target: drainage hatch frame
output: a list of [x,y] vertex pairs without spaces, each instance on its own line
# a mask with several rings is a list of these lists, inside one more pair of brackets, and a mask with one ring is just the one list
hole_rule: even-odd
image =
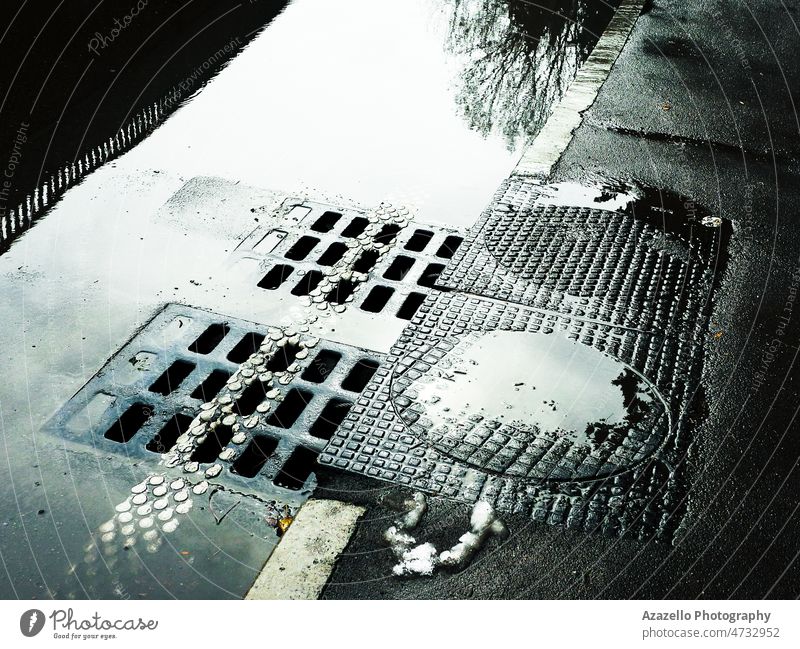
[[[186,433],[206,402],[225,395],[238,368],[275,328],[178,304],[167,304],[139,331],[46,423],[41,432],[57,437],[73,448],[119,457],[160,471],[185,474],[185,467],[169,462],[179,437]],[[316,486],[317,457],[345,413],[350,410],[366,381],[384,362],[383,354],[322,339],[317,342],[304,359],[275,359],[283,365],[295,365],[271,394],[257,394],[247,407],[248,411],[267,402],[275,406],[253,426],[208,441],[212,450],[197,458],[197,475],[244,493],[300,504]]]

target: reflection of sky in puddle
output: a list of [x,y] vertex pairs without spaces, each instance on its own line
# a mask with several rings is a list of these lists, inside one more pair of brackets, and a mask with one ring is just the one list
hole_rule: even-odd
[[445,52],[448,24],[438,6],[428,0],[352,0],[345,4],[319,0],[295,0],[197,96],[119,162],[126,167],[167,169],[185,177],[213,175],[261,187],[296,192],[312,188],[335,200],[338,195],[370,206],[384,200],[419,207],[421,219],[463,225],[473,222],[498,185],[512,169],[517,158],[500,135],[484,136],[471,130],[456,106],[454,86],[464,62]]
[[635,399],[639,405],[653,402],[654,397],[644,379],[633,374],[627,366],[592,348],[557,335],[496,331],[464,341],[443,361],[441,373],[433,370],[419,381],[419,399],[434,427],[478,413],[488,419],[509,423],[518,421],[527,426],[535,425],[543,432],[567,432],[577,441],[587,441],[586,433],[588,425],[600,422],[613,426],[628,423],[633,399],[624,397],[621,382],[633,377]]
[[618,186],[604,185],[600,183],[588,184],[583,184],[572,182],[562,182],[542,186],[540,194],[535,203],[539,205],[550,205],[588,208],[615,211],[624,209],[642,195],[633,185],[626,186],[621,184]]

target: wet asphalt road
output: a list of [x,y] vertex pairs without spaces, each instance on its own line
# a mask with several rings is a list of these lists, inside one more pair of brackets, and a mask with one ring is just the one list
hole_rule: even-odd
[[[376,550],[374,540],[396,514],[397,499],[380,486],[360,498],[371,507],[324,595],[329,598],[465,598],[794,598],[800,595],[800,528],[798,383],[795,378],[800,330],[800,308],[794,301],[800,268],[800,236],[797,229],[800,131],[796,109],[800,76],[797,58],[797,4],[657,1],[648,3],[616,65],[555,171],[553,180],[585,181],[595,175],[635,179],[681,193],[735,222],[728,266],[716,296],[703,381],[707,414],[691,452],[688,514],[674,545],[609,539],[538,525],[524,519],[507,519],[512,535],[503,545],[492,541],[478,560],[463,573],[400,582],[388,576],[393,561],[388,549]],[[419,538],[447,548],[466,530],[468,508],[434,501]],[[332,493],[371,485],[339,477],[331,485]]]
[[[508,517],[511,536],[503,545],[493,539],[465,572],[404,581],[389,577],[394,559],[379,539],[401,507],[403,491],[345,474],[322,474],[318,495],[366,504],[367,512],[323,596],[330,598],[451,598],[798,597],[798,462],[800,451],[795,420],[799,388],[793,379],[800,332],[798,311],[790,300],[800,262],[800,241],[796,231],[799,131],[794,96],[798,83],[796,9],[788,3],[766,2],[758,4],[656,0],[648,5],[597,100],[556,169],[553,180],[585,181],[595,175],[635,179],[684,194],[736,223],[728,267],[716,297],[711,335],[708,339],[704,385],[708,413],[691,454],[689,511],[674,546],[590,536]],[[467,529],[468,507],[434,499],[418,537],[444,549]],[[197,595],[201,577],[188,567],[176,575],[166,592]],[[229,595],[237,596],[249,574],[234,575]],[[31,582],[19,593],[23,596],[46,594]],[[260,551],[245,548],[257,565]],[[43,537],[52,532],[39,521],[40,532]],[[84,371],[89,376],[96,366],[92,360]],[[44,555],[58,553],[55,543]],[[212,570],[227,570],[220,562]]]

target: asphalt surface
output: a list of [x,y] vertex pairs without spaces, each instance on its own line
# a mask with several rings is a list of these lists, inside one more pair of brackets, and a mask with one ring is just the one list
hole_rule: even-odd
[[[512,534],[505,543],[490,542],[477,561],[461,573],[411,580],[390,578],[393,559],[389,550],[376,550],[375,540],[402,508],[385,487],[341,477],[331,491],[364,489],[359,500],[370,508],[324,594],[330,598],[792,598],[800,596],[798,463],[800,456],[797,420],[798,386],[794,376],[800,333],[795,296],[800,266],[800,239],[796,229],[799,131],[796,111],[798,80],[796,4],[783,2],[745,3],[656,1],[648,4],[603,88],[554,172],[552,180],[586,182],[598,176],[638,180],[682,194],[734,222],[729,261],[716,296],[703,381],[705,415],[689,457],[688,512],[674,545],[582,535],[513,518],[506,519]],[[447,548],[467,529],[468,508],[435,500],[417,537]]]
[[[382,541],[384,531],[403,510],[409,494],[401,489],[348,474],[322,471],[316,495],[364,504],[368,509],[322,596],[329,598],[721,598],[796,597],[800,595],[797,466],[800,454],[795,417],[799,397],[794,368],[800,334],[795,294],[800,285],[800,241],[793,226],[798,204],[798,121],[793,93],[798,86],[796,7],[784,2],[736,3],[657,1],[648,3],[616,65],[550,179],[590,182],[598,176],[636,180],[685,195],[735,223],[727,267],[718,289],[707,344],[701,408],[705,413],[689,457],[688,513],[673,545],[587,535],[508,515],[509,539],[490,539],[475,561],[461,573],[442,572],[431,578],[399,579],[390,576],[395,557]],[[56,595],[110,596],[111,588],[136,596],[239,597],[255,575],[265,551],[261,539],[224,530],[208,519],[198,524],[206,545],[191,548],[198,555],[170,574],[170,564],[150,563],[139,574],[117,573],[118,581],[87,592],[60,590],[65,547],[79,559],[89,525],[123,497],[138,472],[108,468],[106,499],[76,498],[74,492],[95,490],[99,459],[42,444],[37,457],[14,469],[17,509],[2,521],[16,540],[4,555],[6,572],[0,573],[0,592],[21,597]],[[65,359],[41,361],[47,381],[33,395],[18,381],[8,391],[16,401],[2,414],[19,434],[7,435],[7,448],[19,454],[34,442],[38,419],[26,422],[25,399],[63,403],[149,314],[150,304],[172,298],[173,279],[180,277],[183,297],[225,311],[222,291],[187,287],[189,274],[167,271],[139,309],[118,288],[106,306],[113,317],[59,334],[65,323],[43,307],[38,315],[22,315],[7,344],[38,345],[25,332],[41,329],[51,342],[61,336],[83,359],[79,371]],[[43,299],[85,291],[74,304],[76,314],[88,299],[102,306],[107,297],[85,280],[99,260],[114,261],[99,249],[72,260],[53,257],[53,265],[5,270],[18,278],[15,291],[23,291],[28,271],[32,285],[43,287],[49,270],[57,287]],[[221,259],[252,224],[249,203],[240,224],[210,222],[153,222],[145,258],[167,258],[167,248],[189,235],[219,239],[207,243],[208,259]],[[469,507],[433,498],[416,537],[441,549],[451,546],[468,529]],[[93,175],[107,192],[137,195],[137,209],[153,211],[179,187],[183,179],[148,177],[121,188],[112,168]],[[83,200],[65,201],[61,215],[82,224],[83,205],[99,204],[109,213],[121,213],[131,206],[107,196],[96,203],[93,183],[86,183]],[[59,222],[45,218],[30,253],[43,255],[58,233]],[[219,545],[242,563],[235,572],[213,549]],[[126,216],[129,237],[141,237],[139,216]],[[80,235],[72,232],[58,243],[80,249]],[[168,577],[154,592],[150,568]],[[81,334],[104,342],[84,351]],[[23,542],[39,540],[33,560]],[[273,15],[265,10],[253,23],[254,29]],[[79,483],[59,484],[69,472]],[[103,231],[93,231],[99,247],[105,240]],[[85,528],[73,525],[78,516],[85,517]],[[213,585],[215,576],[228,574],[227,580]]]

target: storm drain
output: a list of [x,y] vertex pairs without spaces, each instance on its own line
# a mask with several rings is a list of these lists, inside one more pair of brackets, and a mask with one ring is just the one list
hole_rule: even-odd
[[[664,221],[664,216],[540,204],[536,185],[515,179],[505,183],[480,222],[467,234],[407,222],[406,211],[383,206],[373,214],[305,201],[286,203],[281,228],[258,226],[234,253],[258,264],[252,292],[283,308],[293,299],[303,306],[286,326],[261,325],[170,304],[139,333],[50,421],[49,430],[78,445],[234,486],[238,491],[301,500],[314,488],[316,462],[471,503],[484,499],[502,511],[525,512],[535,520],[590,531],[671,539],[682,518],[686,480],[685,460],[702,366],[702,349],[715,273],[724,254],[725,230],[700,222]],[[368,316],[409,321],[387,356],[313,337],[310,327],[317,309],[343,312],[347,306]]]
[[[258,260],[261,270],[255,286],[270,293],[265,297],[276,299],[289,295],[300,298],[312,296],[329,269],[343,258],[348,249],[363,241],[369,221],[360,211],[307,201],[289,204],[287,217],[279,228],[261,227],[252,232],[236,251],[238,257]],[[453,230],[412,223],[402,228],[394,224],[384,225],[371,239],[389,251],[386,255],[375,249],[364,249],[352,265],[352,272],[370,275],[361,287],[343,277],[327,297],[327,301],[335,306],[350,301],[364,314],[410,320],[429,293],[436,288],[438,278],[463,241],[463,235]]]
[[[49,422],[44,429],[81,448],[89,447],[99,453],[121,455],[136,463],[166,466],[182,473],[195,473],[243,492],[289,500],[303,498],[314,488],[316,457],[352,408],[356,397],[385,361],[380,354],[306,336],[283,342],[280,330],[184,306],[168,305],[123,347]],[[210,419],[206,408],[211,401],[227,404],[230,414],[201,438],[191,437],[192,423]],[[275,343],[261,363],[261,375],[242,377],[240,365],[271,344]]]

